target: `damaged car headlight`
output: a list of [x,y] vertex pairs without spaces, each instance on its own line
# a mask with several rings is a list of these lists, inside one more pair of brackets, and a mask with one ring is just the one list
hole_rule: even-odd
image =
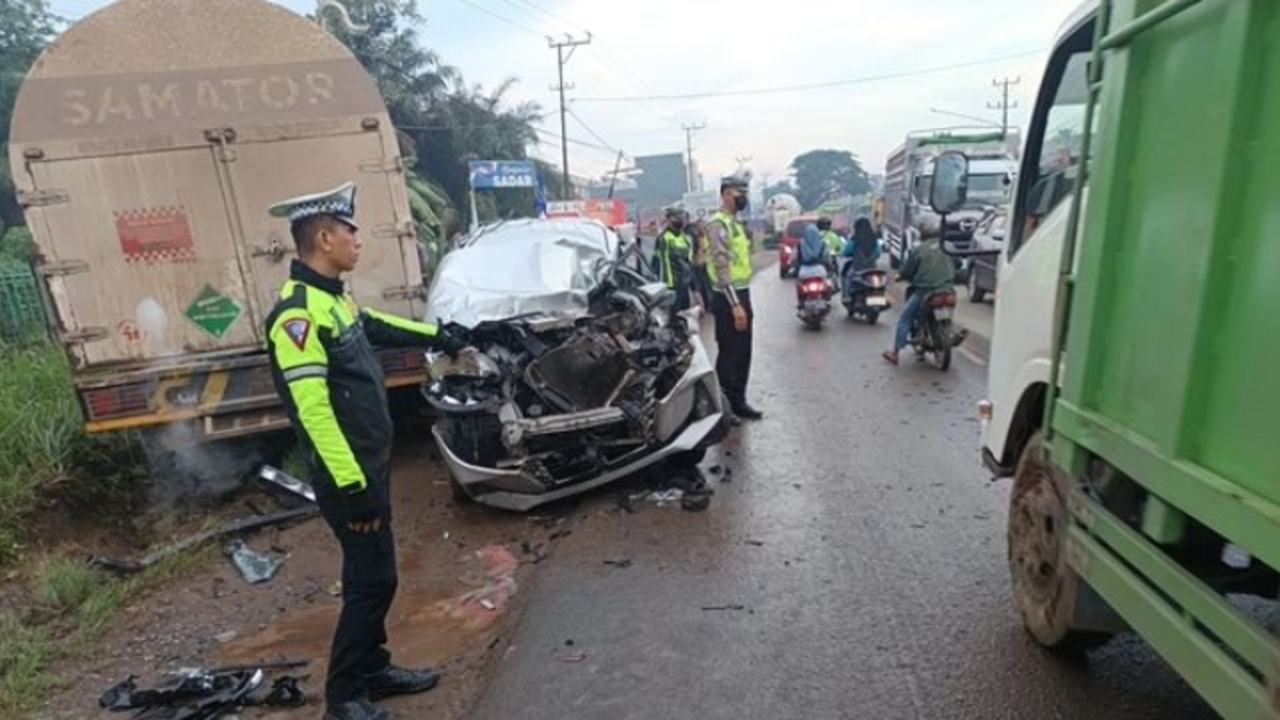
[[463,351],[453,358],[444,353],[431,352],[427,354],[428,371],[431,378],[438,380],[453,377],[467,377],[481,379],[490,379],[500,377],[501,369],[497,362],[481,351]]

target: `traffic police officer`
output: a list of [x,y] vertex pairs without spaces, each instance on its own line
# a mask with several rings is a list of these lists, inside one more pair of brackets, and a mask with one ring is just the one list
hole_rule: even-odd
[[717,372],[724,396],[733,414],[740,419],[756,420],[763,417],[762,413],[747,403],[746,394],[751,365],[753,313],[750,294],[750,284],[753,274],[751,241],[736,215],[747,207],[748,182],[738,177],[726,177],[721,182],[720,191],[722,204],[707,225],[710,259],[707,266],[713,293],[711,307],[714,316],[718,349]]
[[678,312],[689,308],[691,304],[690,294],[692,279],[693,247],[690,237],[686,233],[687,214],[681,208],[669,208],[666,212],[667,226],[658,238],[656,244],[656,258],[660,276],[667,286],[676,291],[676,297],[674,310]]
[[466,343],[460,338],[433,325],[412,321],[357,306],[345,289],[340,275],[355,269],[360,248],[355,221],[355,185],[348,183],[331,191],[282,201],[270,207],[270,215],[288,218],[298,251],[276,305],[267,320],[268,349],[275,385],[298,434],[321,512],[335,534],[342,549],[342,607],[332,645],[325,691],[326,720],[389,720],[393,716],[370,703],[392,695],[430,690],[440,677],[430,670],[410,670],[391,665],[384,620],[394,597],[397,580],[390,500],[390,460],[393,431],[382,370],[372,346],[431,346],[455,353]]

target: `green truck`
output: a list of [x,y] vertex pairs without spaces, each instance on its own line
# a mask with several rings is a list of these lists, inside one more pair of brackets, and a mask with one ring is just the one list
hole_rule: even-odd
[[[1280,646],[1272,622],[1280,581],[1280,438],[1275,419],[1280,406],[1280,44],[1280,3],[1275,0],[1105,0],[1084,6],[1068,21],[1050,57],[1029,127],[999,271],[1000,292],[989,369],[989,399],[982,403],[984,461],[998,477],[1013,477],[1008,526],[1008,555],[1015,603],[1030,634],[1054,650],[1089,648],[1126,629],[1140,634],[1220,715],[1231,720],[1280,718]],[[964,198],[964,159],[951,178],[935,177],[932,201],[940,212]]]

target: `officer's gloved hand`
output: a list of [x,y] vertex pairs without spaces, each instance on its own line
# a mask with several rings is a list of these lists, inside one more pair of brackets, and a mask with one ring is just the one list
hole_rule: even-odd
[[451,357],[455,357],[470,345],[468,329],[456,323],[449,323],[439,329],[436,340],[438,347]]
[[347,524],[350,529],[358,533],[376,532],[380,529],[383,512],[382,508],[367,488],[345,494]]

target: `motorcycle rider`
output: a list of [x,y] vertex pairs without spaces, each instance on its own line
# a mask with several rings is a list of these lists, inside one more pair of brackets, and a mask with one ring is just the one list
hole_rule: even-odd
[[846,294],[853,288],[856,273],[875,268],[880,252],[880,242],[868,218],[860,217],[855,222],[853,235],[844,243],[840,256],[848,260],[843,267],[841,273]]
[[911,329],[919,316],[924,299],[933,292],[952,288],[955,276],[952,259],[942,250],[940,232],[935,236],[927,236],[909,254],[897,280],[909,282],[907,298],[897,323],[893,349],[882,354],[886,361],[896,366],[899,361],[899,351],[910,342]]
[[656,240],[655,261],[660,277],[676,294],[675,304],[673,309],[677,312],[688,309],[691,304],[690,294],[692,283],[693,261],[693,242],[686,232],[687,214],[683,209],[674,207],[666,210],[666,227]]

